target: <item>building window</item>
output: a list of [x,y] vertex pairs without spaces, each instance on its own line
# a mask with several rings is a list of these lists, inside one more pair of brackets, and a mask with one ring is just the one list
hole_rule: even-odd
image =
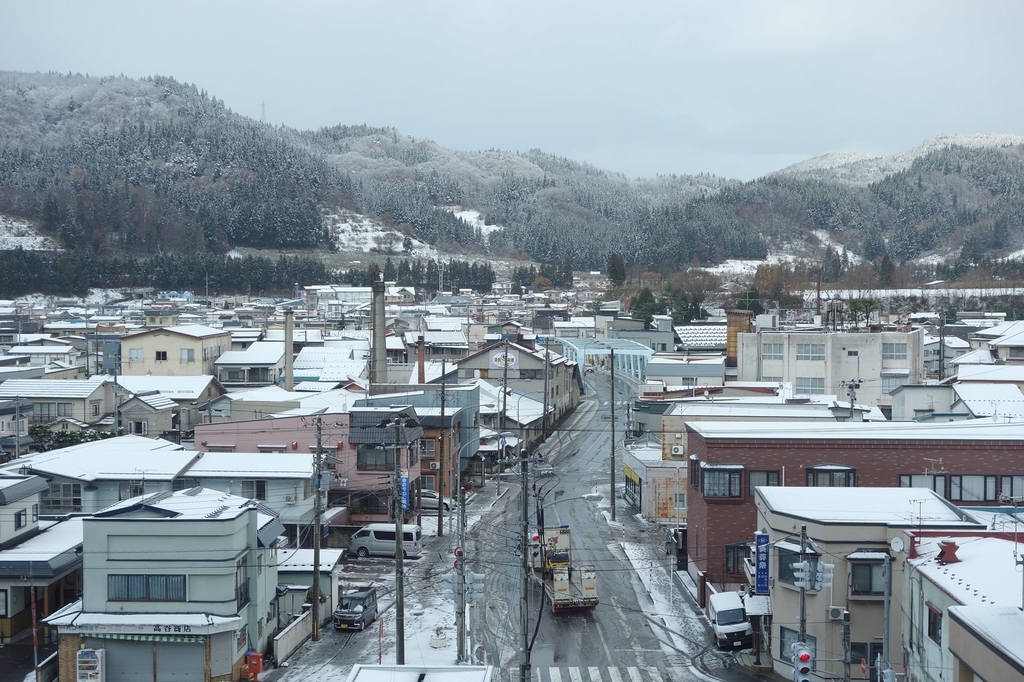
[[887,395],[898,388],[906,384],[907,377],[901,376],[882,376],[882,394]]
[[107,576],[108,586],[107,601],[186,601],[186,577],[182,575],[136,575],[132,574],[124,575],[112,574]]
[[750,556],[750,549],[748,543],[737,543],[726,545],[725,550],[726,561],[725,564],[725,572],[730,575],[736,575],[743,574],[743,561]]
[[784,360],[784,345],[781,343],[766,343],[762,345],[762,360]]
[[167,361],[167,351],[155,351],[155,361]]
[[796,359],[799,361],[823,361],[825,358],[825,344],[797,344],[797,355]]
[[825,394],[825,381],[824,377],[797,377],[795,384],[795,392],[798,394]]
[[687,507],[687,493],[675,493],[674,498],[674,509],[685,510]]
[[129,348],[129,362],[144,362],[144,348]]
[[351,504],[352,513],[359,514],[382,514],[390,512],[389,499],[386,495],[372,494],[352,495]]
[[[780,628],[780,653],[779,658],[788,664],[792,664],[792,645],[800,641],[799,636],[799,631],[782,626]],[[805,642],[812,654],[812,660],[816,660],[816,637],[807,634]]]
[[249,601],[249,580],[247,574],[247,557],[243,556],[239,561],[236,567],[236,584],[235,593],[237,610],[240,611]]
[[697,488],[700,484],[700,474],[701,470],[700,465],[700,461],[694,457],[690,459],[689,472],[689,479],[691,486]]
[[438,443],[437,440],[430,438],[425,438],[419,440],[420,448],[420,459],[435,459],[437,447]]
[[810,487],[855,487],[855,469],[845,467],[831,466],[823,467],[811,467],[806,470],[806,485]]
[[33,504],[31,509],[32,513],[31,519],[33,522],[37,522],[39,517],[39,504]]
[[148,428],[148,423],[145,421],[129,421],[129,434],[139,435],[143,435],[147,434]]
[[0,617],[8,617],[8,613],[7,598],[8,592],[5,588],[4,590],[0,590]]
[[101,403],[97,401],[91,403],[91,413],[94,417],[100,415],[100,411]]
[[741,486],[742,470],[705,468],[703,472],[703,487],[702,492],[705,497],[724,498],[741,496]]
[[195,361],[195,350],[192,348],[180,348],[180,362],[188,362],[190,363]]
[[981,502],[996,501],[996,476],[974,475],[952,475],[950,479],[950,500],[961,502]]
[[858,357],[859,355],[859,351],[857,350],[848,350],[847,353],[848,353],[848,357]]
[[752,471],[748,473],[749,483],[749,495],[753,498],[755,489],[757,486],[780,486],[780,471]]
[[248,499],[254,499],[263,501],[267,500],[267,480],[243,480],[241,483],[241,496]]
[[48,492],[42,501],[43,509],[50,513],[58,514],[82,511],[81,484],[75,483],[50,483]]
[[188,478],[181,478],[172,480],[172,491],[177,492],[191,489],[198,486],[198,482],[196,479]]
[[918,474],[899,475],[899,487],[925,488],[929,489],[946,498],[945,481],[945,475]]
[[26,509],[20,509],[15,514],[15,530],[18,530],[27,526],[28,513]]
[[940,610],[926,602],[928,623],[927,624],[928,629],[927,633],[929,638],[934,642],[938,644],[942,644],[942,614]]
[[783,379],[781,376],[762,376],[761,381],[765,382],[774,383],[782,383]]
[[394,448],[388,447],[381,447],[373,445],[359,445],[357,452],[357,469],[366,470],[394,470]]
[[119,484],[119,500],[124,500],[140,496],[145,494],[144,489],[144,482],[138,481],[121,481]]
[[883,574],[883,565],[879,563],[863,563],[851,562],[852,584],[852,595],[881,595],[885,593],[885,586]]
[[907,343],[882,343],[882,360],[907,360]]
[[1024,496],[1024,476],[1001,476],[1001,488],[1000,492],[1001,496],[1012,498]]
[[420,476],[420,482],[422,489],[427,490],[436,490],[435,483],[435,475],[430,475],[425,474]]
[[[800,562],[800,553],[781,548],[778,548],[778,580],[782,582],[794,585],[796,581],[794,573],[793,564]],[[817,565],[817,555],[806,554],[806,559],[811,565],[812,571],[816,571]]]

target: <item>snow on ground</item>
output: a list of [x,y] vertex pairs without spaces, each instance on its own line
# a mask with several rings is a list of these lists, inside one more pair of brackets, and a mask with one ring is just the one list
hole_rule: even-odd
[[346,211],[326,216],[329,228],[338,245],[338,250],[344,252],[371,252],[392,253],[397,256],[405,256],[429,259],[438,259],[440,254],[435,248],[411,236],[412,250],[410,254],[404,251],[405,235],[396,229],[383,226],[367,216]]
[[455,216],[461,218],[475,228],[479,228],[486,238],[493,232],[503,229],[503,226],[495,225],[489,225],[485,224],[482,214],[476,210],[463,210],[454,212]]
[[57,248],[55,243],[48,237],[39,234],[36,229],[30,222],[23,219],[0,214],[0,250],[6,250],[20,248],[27,250],[44,250]]

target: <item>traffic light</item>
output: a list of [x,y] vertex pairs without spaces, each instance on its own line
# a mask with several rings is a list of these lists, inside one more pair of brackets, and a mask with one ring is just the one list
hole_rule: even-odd
[[794,585],[806,589],[811,589],[813,576],[811,570],[811,565],[809,561],[802,561],[791,564],[794,576]]
[[442,585],[441,594],[442,598],[454,600],[456,599],[458,584],[458,573],[451,571],[441,575]]
[[805,642],[796,642],[792,644],[792,661],[794,672],[793,678],[794,682],[811,682],[811,672],[814,667],[814,661],[813,654]]
[[476,600],[483,601],[485,597],[484,590],[484,584],[485,574],[479,573],[470,573],[465,574],[466,602],[472,602]]
[[834,564],[831,564],[820,561],[817,564],[817,569],[815,581],[815,585],[817,589],[831,588],[833,583]]

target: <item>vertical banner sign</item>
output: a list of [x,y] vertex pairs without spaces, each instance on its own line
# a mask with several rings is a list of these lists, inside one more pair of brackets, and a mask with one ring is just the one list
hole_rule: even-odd
[[400,479],[400,488],[402,500],[402,506],[403,510],[407,510],[410,508],[409,491],[409,479],[407,475],[403,475]]
[[769,537],[767,533],[757,532],[755,535],[755,593],[765,595],[769,594]]

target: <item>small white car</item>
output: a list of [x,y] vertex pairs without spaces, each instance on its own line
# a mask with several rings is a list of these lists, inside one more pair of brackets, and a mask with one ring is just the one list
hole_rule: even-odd
[[[422,509],[438,509],[439,495],[435,490],[425,490],[420,491]],[[446,497],[443,500],[443,509],[446,511],[456,506],[456,502],[450,498]]]

